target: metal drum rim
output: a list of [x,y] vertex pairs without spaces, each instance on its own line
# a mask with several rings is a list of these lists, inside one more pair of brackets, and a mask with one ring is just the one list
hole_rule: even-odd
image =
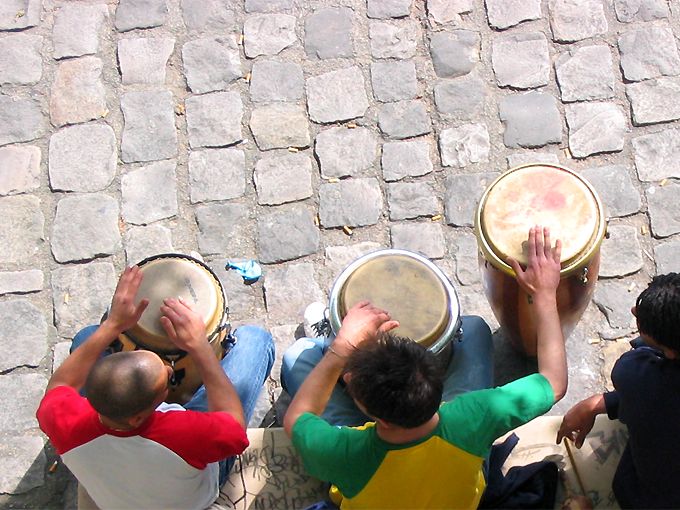
[[402,249],[388,249],[375,250],[356,259],[345,268],[335,280],[331,289],[329,301],[329,319],[333,332],[337,335],[341,325],[339,305],[340,292],[347,280],[353,272],[367,261],[387,255],[400,255],[409,257],[423,263],[436,274],[444,286],[449,300],[448,310],[449,318],[448,324],[442,333],[427,349],[437,355],[453,340],[454,335],[461,327],[460,303],[455,289],[447,276],[429,259],[415,252]]

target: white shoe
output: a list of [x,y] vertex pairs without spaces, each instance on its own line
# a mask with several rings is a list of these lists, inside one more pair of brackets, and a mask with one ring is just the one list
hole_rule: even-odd
[[303,326],[306,337],[311,338],[318,337],[321,324],[327,319],[326,312],[327,308],[325,304],[318,302],[314,302],[306,307],[304,314]]

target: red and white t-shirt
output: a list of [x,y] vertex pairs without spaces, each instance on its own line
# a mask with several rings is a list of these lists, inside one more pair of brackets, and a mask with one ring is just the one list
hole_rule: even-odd
[[155,508],[202,509],[212,504],[219,494],[218,461],[241,452],[249,445],[246,433],[230,414],[223,412],[198,412],[185,410],[177,405],[161,405],[141,427],[130,431],[118,431],[105,427],[88,401],[69,386],[60,386],[48,391],[36,412],[40,427],[46,433],[65,464],[83,485],[99,508]]

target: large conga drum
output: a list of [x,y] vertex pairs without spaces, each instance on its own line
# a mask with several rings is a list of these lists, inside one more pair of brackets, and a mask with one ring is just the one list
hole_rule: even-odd
[[531,164],[516,167],[501,175],[490,185],[481,198],[475,215],[475,227],[479,249],[479,262],[485,294],[499,323],[515,347],[531,356],[536,356],[536,328],[530,309],[528,296],[521,290],[507,261],[508,256],[515,258],[525,267],[527,262],[527,235],[530,227],[539,224],[550,228],[552,240],[560,239],[562,243],[561,266],[561,281],[557,290],[558,311],[565,338],[570,334],[582,316],[593,294],[599,270],[599,249],[606,230],[606,220],[603,206],[594,188],[584,179],[573,171],[557,165],[543,164]]
[[136,303],[145,298],[149,300],[149,304],[138,322],[134,327],[120,335],[118,349],[125,351],[143,349],[155,352],[168,365],[174,370],[170,382],[167,402],[186,403],[202,383],[200,375],[190,356],[184,351],[176,347],[167,336],[160,322],[160,308],[165,298],[183,298],[204,320],[209,341],[218,360],[224,356],[223,342],[229,333],[228,312],[224,290],[216,275],[206,264],[192,257],[179,254],[161,254],[143,260],[138,264],[143,276],[142,282],[136,296]]
[[332,330],[336,335],[348,310],[358,302],[366,300],[390,313],[392,319],[399,321],[400,325],[393,333],[417,342],[438,356],[443,363],[447,365],[451,354],[452,341],[461,334],[460,304],[453,285],[438,267],[425,257],[409,251],[396,249],[385,249],[373,252],[356,259],[335,280],[330,294],[329,307],[329,319]]

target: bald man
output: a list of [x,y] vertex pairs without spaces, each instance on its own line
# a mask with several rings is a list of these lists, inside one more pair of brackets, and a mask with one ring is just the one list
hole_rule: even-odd
[[[118,283],[108,316],[98,327],[88,330],[87,337],[52,375],[37,413],[39,423],[68,467],[87,491],[99,508],[163,508],[194,509],[205,508],[214,502],[226,477],[229,458],[242,452],[248,445],[246,433],[247,417],[252,411],[258,393],[271,368],[274,352],[271,336],[264,330],[250,326],[238,329],[235,334],[241,341],[240,331],[248,338],[235,344],[222,362],[218,361],[208,341],[203,320],[182,300],[167,299],[161,307],[161,322],[170,340],[191,356],[204,384],[185,406],[164,403],[172,370],[154,353],[143,350],[102,355],[119,335],[136,324],[148,304],[145,299],[135,306],[135,296],[143,277],[137,266],[125,269]],[[83,387],[86,391],[86,399],[78,393]],[[242,399],[248,409],[244,414]]]

